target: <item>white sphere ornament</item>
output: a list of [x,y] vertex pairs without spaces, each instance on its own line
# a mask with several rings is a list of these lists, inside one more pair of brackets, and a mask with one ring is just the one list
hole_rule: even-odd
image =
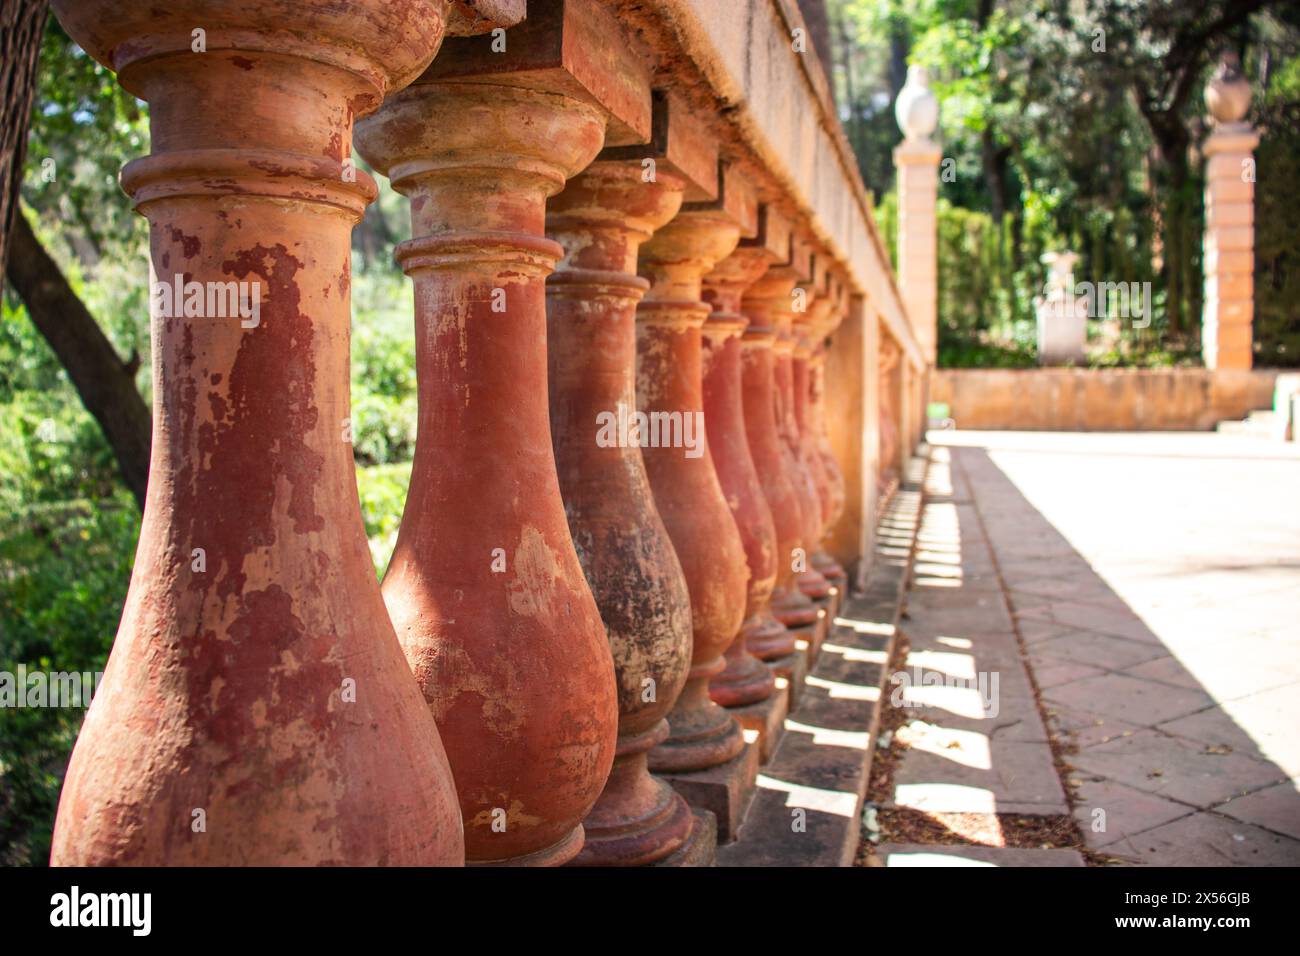
[[939,116],[939,103],[928,84],[928,72],[924,66],[913,65],[908,68],[907,80],[896,101],[895,112],[897,122],[907,140],[926,139],[937,128]]

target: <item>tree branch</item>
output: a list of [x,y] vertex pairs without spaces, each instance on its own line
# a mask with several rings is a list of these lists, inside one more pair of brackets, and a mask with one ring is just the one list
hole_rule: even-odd
[[97,421],[115,455],[123,480],[143,508],[148,472],[152,428],[150,412],[135,385],[131,365],[123,361],[35,235],[24,214],[15,216],[7,274],[32,320],[63,365],[87,410]]

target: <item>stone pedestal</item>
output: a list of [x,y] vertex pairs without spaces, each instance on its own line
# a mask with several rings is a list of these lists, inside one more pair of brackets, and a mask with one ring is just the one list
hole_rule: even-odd
[[640,270],[652,283],[637,310],[637,403],[653,429],[650,441],[642,440],[642,452],[656,503],[683,568],[690,594],[694,640],[690,672],[684,689],[668,719],[672,730],[669,738],[650,753],[650,768],[657,772],[699,771],[731,761],[745,744],[738,722],[709,698],[709,680],[725,670],[723,654],[737,634],[744,619],[748,574],[743,543],[718,480],[704,420],[701,329],[711,310],[701,299],[701,277],[736,247],[740,227],[719,211],[683,211],[641,248]]
[[613,768],[599,800],[584,822],[587,843],[575,863],[589,865],[649,864],[682,851],[698,826],[682,798],[668,784],[648,774],[647,752],[670,734],[666,717],[686,681],[692,648],[690,597],[680,564],[655,505],[637,441],[626,424],[635,414],[635,310],[649,282],[635,274],[638,247],[679,211],[683,181],[665,173],[646,183],[639,162],[596,162],[548,203],[547,233],[564,247],[565,255],[547,285],[549,379],[552,434],[566,512],[578,555],[603,617],[614,659],[619,707],[619,739]]
[[[158,284],[198,284],[214,314],[180,315],[159,296],[152,304],[154,435],[143,526],[118,638],[68,767],[53,838],[53,865],[454,865],[463,861],[461,822],[443,745],[401,654],[376,583],[359,509],[349,434],[348,350],[350,233],[376,192],[372,179],[349,168],[353,120],[420,73],[440,45],[444,7],[441,2],[174,2],[164,6],[99,0],[56,0],[55,10],[67,32],[150,106],[152,155],[127,165],[122,184],[150,223],[151,271]],[[206,29],[206,51],[192,50],[195,26]],[[311,30],[281,31],[289,16]]]
[[718,829],[716,817],[707,810],[695,809],[691,811],[692,823],[689,835],[684,845],[668,857],[652,865],[659,867],[676,867],[691,868],[715,866],[718,840]]
[[421,420],[405,514],[383,589],[393,621],[447,745],[465,822],[467,859],[474,863],[561,864],[581,852],[583,820],[597,800],[614,760],[618,720],[613,661],[605,629],[576,554],[561,499],[548,421],[545,280],[564,250],[544,235],[545,200],[594,158],[604,142],[605,113],[585,99],[537,87],[538,75],[527,77],[530,89],[506,85],[518,76],[442,79],[436,67],[357,128],[361,151],[411,202],[413,238],[399,247],[398,259],[414,282]]
[[718,844],[725,844],[735,840],[747,809],[755,793],[761,747],[755,742],[745,743],[742,738],[742,749],[732,759],[704,770],[688,773],[667,773],[661,774],[686,800],[692,807],[711,812],[716,819]]
[[1202,327],[1202,349],[1205,366],[1212,369],[1251,369],[1253,361],[1254,181],[1253,153],[1260,136],[1245,122],[1220,124],[1206,141],[1205,233],[1203,246],[1204,288]]
[[769,668],[774,684],[774,691],[768,698],[748,705],[732,708],[733,714],[745,730],[755,735],[761,764],[765,764],[771,757],[784,734],[784,721],[790,710],[789,683],[784,677],[779,677]]
[[810,628],[806,634],[802,634],[797,638],[795,650],[788,656],[767,662],[778,679],[786,683],[789,700],[788,706],[791,712],[797,709],[810,665],[809,659],[812,637],[814,629]]

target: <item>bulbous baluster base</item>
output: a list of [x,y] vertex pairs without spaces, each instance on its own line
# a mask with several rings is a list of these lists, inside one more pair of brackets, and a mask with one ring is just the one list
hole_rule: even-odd
[[810,557],[811,566],[832,584],[840,588],[842,595],[847,581],[847,574],[844,568],[828,553],[824,550],[819,550]]
[[831,592],[831,584],[824,576],[813,567],[809,567],[809,569],[796,575],[795,579],[799,590],[809,598],[815,601],[828,597]]
[[746,628],[742,627],[741,632],[726,653],[726,669],[708,683],[711,700],[724,707],[739,707],[761,702],[768,699],[775,690],[775,679],[770,670],[748,648]]
[[799,628],[815,623],[818,616],[818,609],[809,596],[804,593],[798,588],[790,588],[778,587],[773,593],[771,604],[772,613],[779,623],[788,628]]
[[583,848],[585,837],[583,824],[578,824],[571,832],[562,839],[549,847],[524,855],[516,856],[500,860],[466,860],[466,867],[537,867],[541,868],[562,866],[575,858]]
[[668,718],[671,730],[669,738],[649,752],[648,765],[654,773],[678,773],[705,769],[723,764],[737,756],[745,746],[741,726],[725,709],[709,699],[708,675],[691,678]]
[[648,773],[646,751],[667,738],[670,726],[665,719],[648,733],[620,740],[619,748],[605,793],[584,821],[586,844],[570,866],[638,866],[656,863],[669,857],[688,842],[694,819],[684,799],[668,783]]
[[749,653],[762,661],[770,661],[784,657],[794,652],[796,645],[796,636],[774,616],[770,609],[766,610],[746,625],[742,632]]

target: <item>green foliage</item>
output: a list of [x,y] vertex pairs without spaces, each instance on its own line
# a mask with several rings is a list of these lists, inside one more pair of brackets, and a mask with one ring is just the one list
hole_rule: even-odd
[[[31,509],[0,538],[0,670],[15,673],[21,664],[31,671],[102,671],[125,598],[140,518],[130,495],[123,492],[107,500],[65,502]],[[42,865],[48,857],[50,834],[62,775],[84,712],[78,708],[0,708],[0,863]]]
[[413,454],[417,419],[416,381],[414,359],[414,332],[409,284],[399,275],[372,270],[354,274],[353,293],[352,417],[354,453],[360,464],[380,464],[409,461]]
[[[0,511],[8,517],[0,530],[0,672],[16,673],[19,664],[31,671],[102,671],[126,594],[139,521],[136,505],[118,479],[114,458],[96,423],[82,406],[57,360],[19,307],[6,300],[0,328]],[[0,864],[42,864],[48,858],[49,838],[62,775],[83,711],[53,708],[21,709],[0,708]]]
[[990,345],[1026,341],[1033,299],[1041,290],[1043,252],[1069,250],[1080,254],[1075,281],[1152,283],[1155,311],[1151,329],[1120,328],[1120,341],[1100,349],[1109,362],[1189,361],[1199,345],[1203,168],[1196,148],[1207,136],[1201,92],[1220,48],[1237,48],[1257,92],[1255,123],[1266,131],[1260,148],[1257,212],[1257,362],[1295,365],[1300,332],[1295,281],[1300,241],[1292,213],[1300,140],[1300,16],[1278,0],[1263,0],[1264,10],[1249,16],[1231,0],[1097,0],[1083,5],[1031,0],[828,0],[836,52],[833,77],[841,112],[865,182],[888,210],[893,183],[891,152],[901,138],[891,111],[909,62],[926,65],[942,105],[939,139],[944,157],[939,228],[941,361],[979,361]]
[[358,469],[357,474],[362,513],[373,559],[377,572],[381,578],[394,548],[404,506],[411,473],[411,462],[389,465],[376,465]]
[[1300,57],[1296,57],[1274,74],[1263,102],[1258,107],[1258,121],[1263,133],[1256,155],[1256,179],[1255,362],[1260,366],[1300,367],[1300,230],[1296,225],[1296,185],[1300,180]]
[[22,198],[45,220],[61,222],[59,236],[66,252],[92,264],[121,246],[142,254],[147,231],[143,220],[134,214],[117,181],[122,165],[150,151],[146,107],[118,85],[114,76],[71,41],[51,15],[42,46],[37,90],[34,101]]

